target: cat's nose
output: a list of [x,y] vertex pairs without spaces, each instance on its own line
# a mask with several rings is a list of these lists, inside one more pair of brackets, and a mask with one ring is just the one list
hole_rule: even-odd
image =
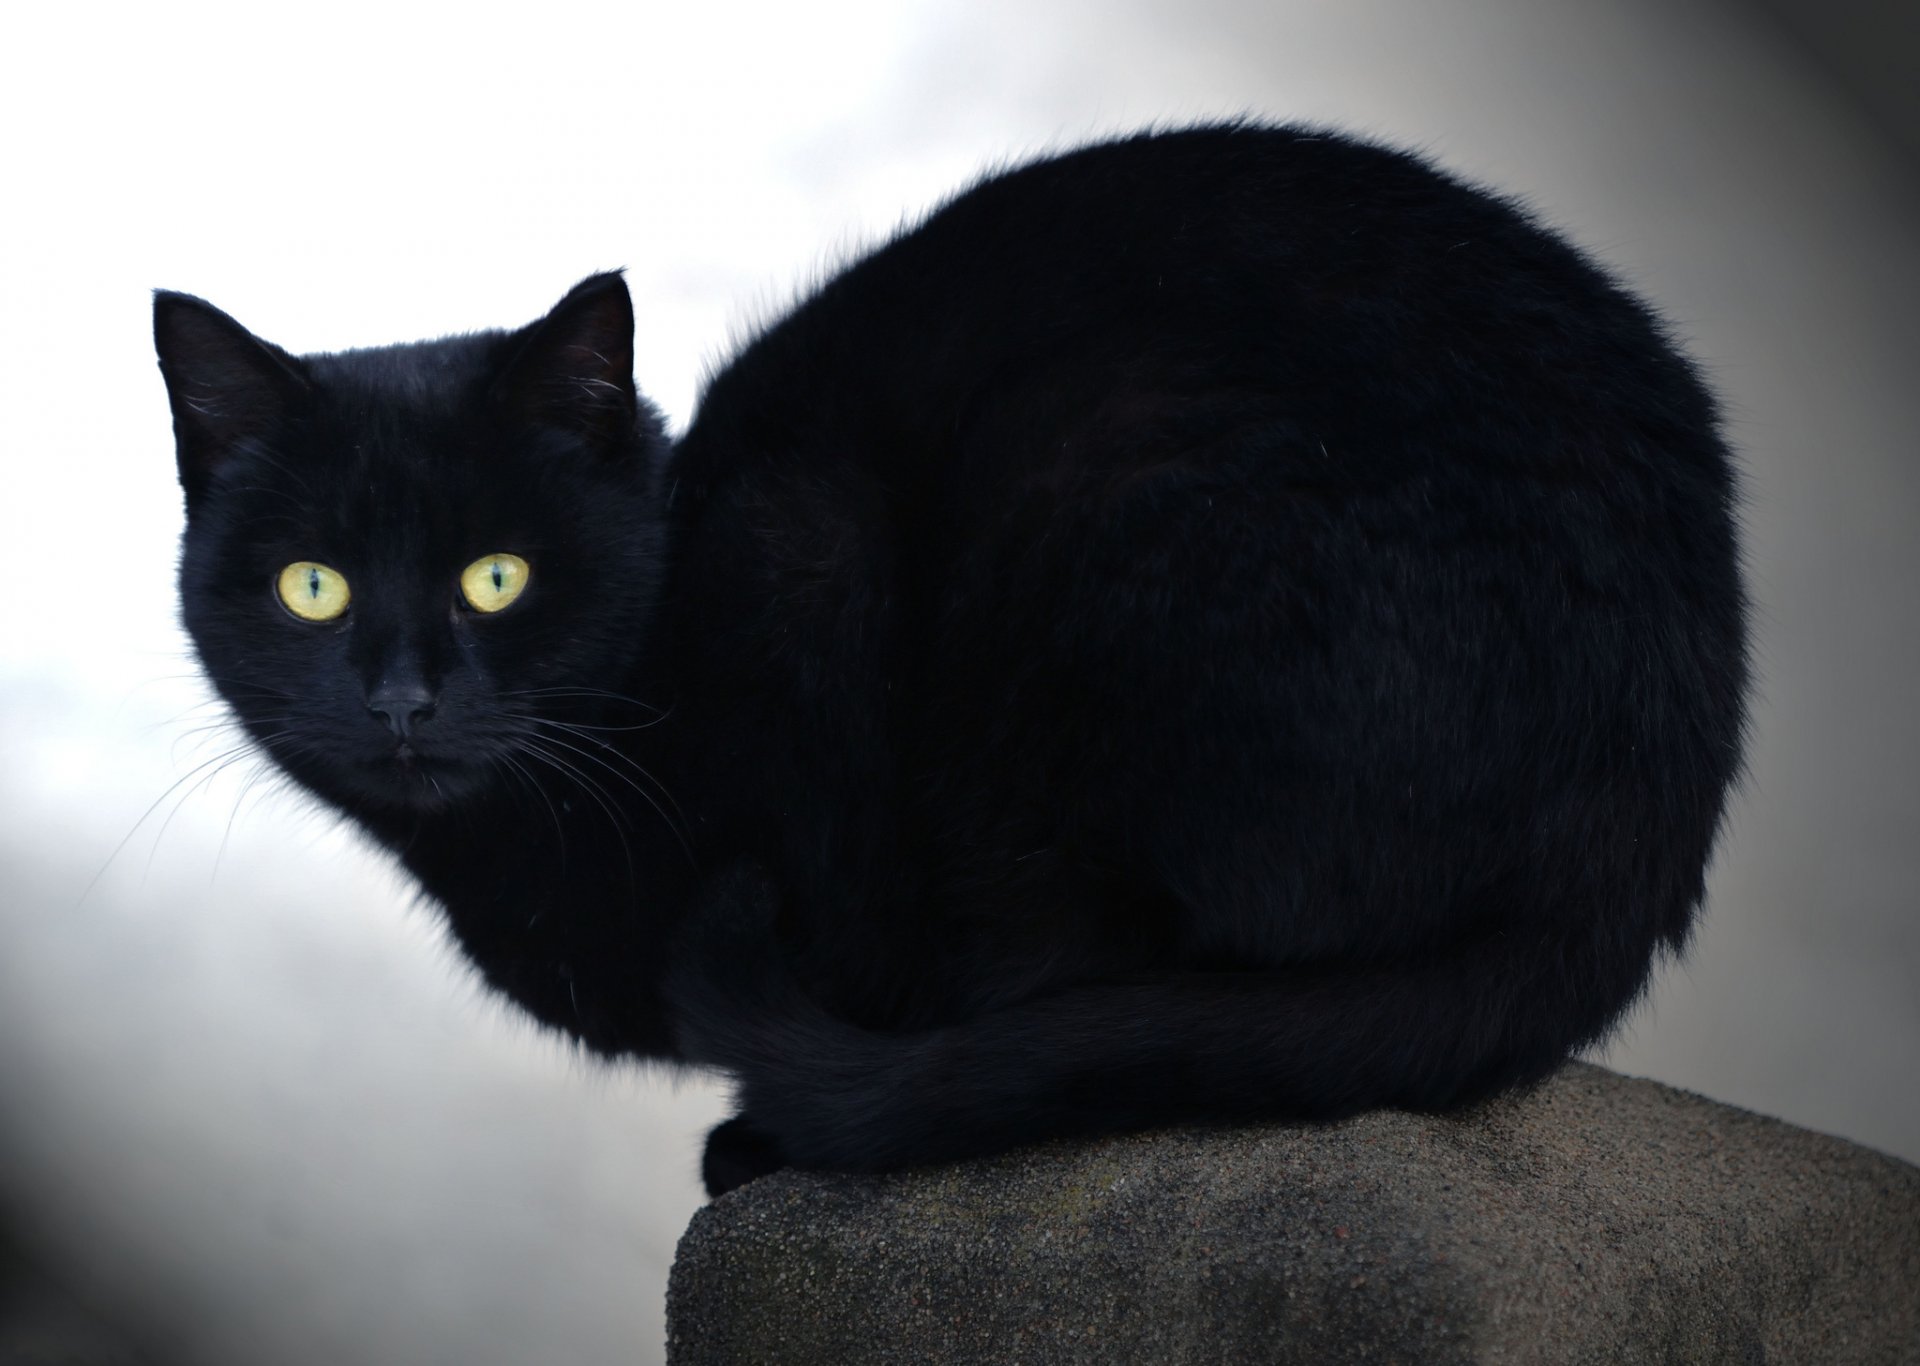
[[369,712],[383,721],[396,737],[406,741],[421,722],[431,716],[437,699],[425,686],[416,682],[382,684],[369,695],[366,704]]

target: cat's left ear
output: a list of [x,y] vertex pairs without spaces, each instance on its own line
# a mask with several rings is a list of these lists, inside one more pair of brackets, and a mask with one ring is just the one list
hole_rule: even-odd
[[495,396],[516,417],[532,425],[557,427],[586,439],[593,447],[612,453],[630,444],[636,436],[639,402],[633,379],[633,310],[627,287],[619,272],[594,275],[577,285],[543,318],[516,335],[517,346],[495,384]]

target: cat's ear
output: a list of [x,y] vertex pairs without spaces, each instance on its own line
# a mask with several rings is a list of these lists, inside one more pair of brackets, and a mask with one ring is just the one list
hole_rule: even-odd
[[556,427],[586,439],[589,444],[610,454],[629,445],[635,436],[639,402],[633,379],[633,310],[624,278],[618,272],[593,275],[574,287],[545,317],[521,331],[495,384],[495,396],[516,418],[532,425]]
[[229,316],[194,296],[163,290],[154,295],[154,339],[173,414],[179,477],[191,505],[225,460],[250,443],[268,441],[284,421],[303,407],[312,392],[298,361],[279,348],[256,337]]

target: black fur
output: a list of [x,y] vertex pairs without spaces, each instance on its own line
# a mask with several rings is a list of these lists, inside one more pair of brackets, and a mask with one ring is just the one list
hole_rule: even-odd
[[[185,295],[159,295],[155,318],[187,497],[183,611],[208,672],[257,739],[294,777],[370,829],[418,875],[489,982],[600,1052],[711,1063],[738,1076],[743,1117],[715,1131],[706,1177],[719,1190],[779,1162],[870,1170],[1184,1119],[1330,1118],[1373,1106],[1449,1107],[1537,1079],[1608,1029],[1687,933],[1740,749],[1747,659],[1729,462],[1710,397],[1647,310],[1515,207],[1403,155],[1322,133],[1234,125],[1134,137],[996,175],[834,278],[749,345],[712,381],[689,433],[671,449],[631,382],[631,313],[618,277],[594,277],[527,330],[295,359]],[[272,578],[296,559],[341,569],[355,593],[346,617],[314,626],[277,606]],[[533,566],[524,597],[488,618],[459,605],[460,568],[502,550]],[[365,704],[394,680],[433,699],[405,746]]]

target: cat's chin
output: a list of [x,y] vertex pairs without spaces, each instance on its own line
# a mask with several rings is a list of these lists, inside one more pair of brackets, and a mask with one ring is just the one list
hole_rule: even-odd
[[360,766],[352,776],[351,785],[356,802],[371,807],[379,807],[395,814],[436,815],[467,804],[479,797],[486,787],[486,774],[482,766],[436,757],[426,757],[403,747],[397,754]]

